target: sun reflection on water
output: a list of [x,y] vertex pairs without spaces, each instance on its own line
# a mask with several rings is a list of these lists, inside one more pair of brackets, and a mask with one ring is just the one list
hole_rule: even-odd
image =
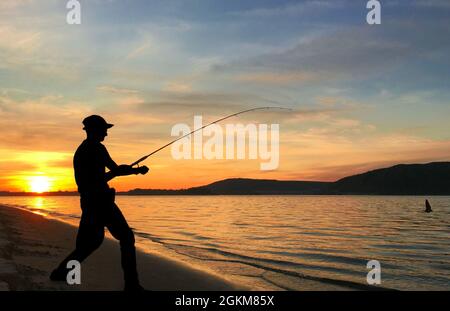
[[42,197],[34,197],[31,202],[32,212],[38,215],[45,216],[45,217],[49,215],[43,211],[45,208],[44,203],[45,199]]

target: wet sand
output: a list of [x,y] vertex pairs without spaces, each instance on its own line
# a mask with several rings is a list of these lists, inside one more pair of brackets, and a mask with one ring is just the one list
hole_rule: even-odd
[[[120,264],[120,249],[117,241],[107,238],[99,249],[95,252],[82,264],[81,273],[81,285],[68,285],[64,282],[53,282],[48,279],[48,275],[57,264],[74,248],[77,228],[68,224],[44,217],[21,209],[0,205],[0,290],[55,290],[118,291],[123,289],[122,271]],[[137,262],[141,283],[146,289],[155,290],[246,290],[247,288],[216,275],[155,254],[147,254],[138,250],[137,255]]]

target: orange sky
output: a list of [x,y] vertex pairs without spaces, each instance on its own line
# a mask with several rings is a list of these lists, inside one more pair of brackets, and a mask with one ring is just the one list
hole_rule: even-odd
[[[149,174],[117,178],[110,183],[119,190],[126,190],[136,188],[183,188],[200,185],[226,178],[238,177],[280,179],[313,180],[335,180],[344,176],[375,168],[397,163],[416,162],[445,159],[448,148],[448,142],[437,142],[425,139],[419,139],[407,135],[393,134],[382,136],[371,134],[371,128],[364,137],[357,136],[350,139],[341,134],[323,133],[324,128],[310,128],[304,131],[290,130],[292,114],[278,118],[282,119],[280,134],[280,164],[278,169],[271,171],[260,171],[261,160],[174,160],[171,155],[171,146],[156,154],[143,163],[151,168]],[[77,145],[85,138],[80,126],[66,121],[53,123],[49,126],[54,129],[34,137],[35,143],[26,137],[11,144],[8,149],[2,149],[2,177],[0,181],[0,189],[14,191],[32,191],[36,176],[44,177],[49,184],[49,190],[76,190],[73,177],[72,158]],[[152,151],[173,138],[168,134],[160,134],[167,140],[159,139],[141,141],[128,133],[127,125],[116,124],[110,131],[104,143],[117,163],[131,163],[143,155]],[[114,122],[114,117],[110,116],[107,121]],[[271,115],[265,119],[276,118]]]

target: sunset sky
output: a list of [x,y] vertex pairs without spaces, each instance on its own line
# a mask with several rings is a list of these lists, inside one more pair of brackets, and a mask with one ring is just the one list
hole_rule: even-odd
[[177,123],[193,124],[193,115],[202,115],[205,122],[248,108],[274,105],[293,109],[293,111],[265,111],[243,115],[226,122],[280,123],[280,165],[276,171],[260,171],[260,160],[173,160],[168,148],[145,161],[151,172],[145,176],[122,177],[110,183],[119,190],[138,188],[184,188],[232,177],[331,181],[355,173],[399,163],[418,163],[450,160],[450,2],[445,0],[382,1],[382,24],[374,26],[366,23],[366,1],[323,0],[311,1],[257,0],[248,1],[152,0],[82,0],[82,25],[67,25],[65,0],[8,0],[0,3],[0,190],[31,191],[46,182],[49,190],[76,190],[72,166],[73,153],[85,136],[81,122],[89,114],[100,114],[114,125],[104,143],[117,163],[130,163],[173,139],[170,128]]

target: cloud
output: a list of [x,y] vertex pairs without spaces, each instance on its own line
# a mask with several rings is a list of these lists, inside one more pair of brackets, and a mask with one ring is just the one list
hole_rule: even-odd
[[7,0],[9,1],[4,1],[0,2],[0,10],[2,11],[6,11],[19,8],[24,6],[28,6],[33,3],[35,3],[35,0]]
[[192,87],[191,83],[182,82],[176,81],[170,81],[172,82],[168,82],[163,88],[163,91],[166,92],[185,93],[193,92],[192,91]]
[[0,127],[0,131],[4,134],[0,136],[0,146],[20,150],[35,150],[58,151],[70,149],[71,142],[75,141],[80,136],[72,128],[81,128],[81,121],[85,116],[90,114],[91,110],[87,106],[77,102],[65,102],[63,97],[58,95],[51,96],[45,96],[35,100],[27,99],[18,101],[6,96],[0,97],[0,116],[2,120]]
[[34,28],[30,27],[25,27],[20,23],[12,23],[4,25],[0,24],[0,57],[1,59],[0,68],[4,68],[11,72],[9,79],[15,78],[22,75],[28,77],[32,77],[36,79],[74,80],[80,78],[80,68],[83,62],[74,62],[69,53],[64,53],[60,45],[55,49],[54,43],[55,36],[51,35],[50,31],[39,27]]
[[416,0],[412,3],[415,5],[420,7],[439,8],[450,9],[450,2],[446,0]]
[[146,102],[145,101],[141,96],[135,95],[131,95],[134,93],[130,93],[130,95],[121,98],[117,100],[118,107],[123,108],[120,110],[130,110],[134,108],[134,107],[138,107]]
[[[401,42],[391,41],[386,41],[380,38],[376,38],[369,36],[366,32],[359,29],[349,29],[344,31],[340,31],[304,42],[292,48],[286,50],[280,53],[268,54],[259,56],[245,60],[237,61],[223,66],[224,69],[235,69],[242,68],[242,70],[251,71],[256,70],[283,71],[286,76],[290,75],[295,76],[296,72],[308,72],[311,76],[317,73],[327,73],[331,76],[338,78],[344,75],[351,75],[355,73],[369,73],[374,70],[388,67],[397,61],[400,57],[404,57],[411,53],[407,45]],[[217,69],[221,69],[219,65]]]
[[350,136],[349,132],[329,131],[324,131],[319,128],[305,131],[285,132],[281,134],[282,149],[280,162],[289,177],[297,179],[322,180],[333,181],[346,176],[363,172],[367,170],[402,163],[409,163],[439,161],[449,161],[448,151],[450,147],[450,140],[444,140],[438,141],[418,136],[402,134],[401,133],[365,132],[365,135]]
[[333,9],[344,6],[345,1],[339,0],[328,1],[322,0],[309,0],[297,3],[291,3],[283,5],[271,7],[260,7],[236,12],[232,12],[231,15],[247,18],[263,18],[274,17],[293,16],[297,16],[307,14],[313,11],[317,12],[318,11],[326,9]]
[[135,90],[117,87],[106,85],[101,85],[103,86],[98,86],[96,89],[99,91],[107,93],[124,95],[135,94],[139,93],[139,91]]
[[448,55],[450,51],[450,29],[447,22],[441,19],[432,22],[424,16],[412,22],[402,19],[386,21],[381,27],[365,27],[341,26],[302,40],[294,46],[286,47],[282,51],[267,53],[262,52],[258,55],[247,57],[242,57],[226,62],[216,64],[212,66],[212,73],[231,73],[240,77],[242,81],[258,82],[262,84],[288,82],[315,82],[334,81],[343,82],[367,80],[384,75],[391,77],[406,70],[410,72],[414,70],[414,77],[409,77],[398,83],[406,84],[413,80],[419,81],[423,75],[423,71],[432,71],[432,67],[424,69],[418,65],[426,61],[448,66]]
[[42,34],[38,31],[33,31],[20,29],[16,27],[0,25],[0,49],[7,51],[11,53],[22,53],[27,55],[31,55],[33,53],[42,46]]
[[30,92],[26,90],[17,88],[0,88],[0,96],[2,96],[4,98],[8,96],[10,96],[14,94],[22,95],[25,94],[30,94]]
[[131,51],[127,54],[126,59],[129,60],[137,58],[143,55],[145,55],[151,47],[152,45],[150,41],[148,40],[146,40],[146,41],[136,48]]
[[346,111],[339,109],[311,109],[309,110],[296,110],[279,118],[280,122],[284,122],[284,127],[287,127],[287,131],[291,131],[296,128],[295,132],[302,128],[302,133],[314,136],[331,136],[335,137],[340,136],[350,137],[367,135],[372,133],[376,130],[376,126],[372,124],[367,124],[358,119],[347,117],[342,115]]
[[257,102],[263,102],[263,98],[259,96],[255,95],[237,92],[213,92],[209,91],[201,92],[197,91],[185,92],[170,92],[162,91],[162,92],[146,94],[143,102],[134,107],[137,113],[148,111],[165,114],[190,114],[217,113],[229,111],[238,111],[249,107],[249,105],[253,105]]
[[316,73],[302,72],[287,72],[283,73],[273,72],[265,72],[261,73],[251,73],[239,74],[236,78],[237,81],[250,82],[254,82],[264,84],[283,84],[300,83],[317,81],[321,79],[320,75]]

